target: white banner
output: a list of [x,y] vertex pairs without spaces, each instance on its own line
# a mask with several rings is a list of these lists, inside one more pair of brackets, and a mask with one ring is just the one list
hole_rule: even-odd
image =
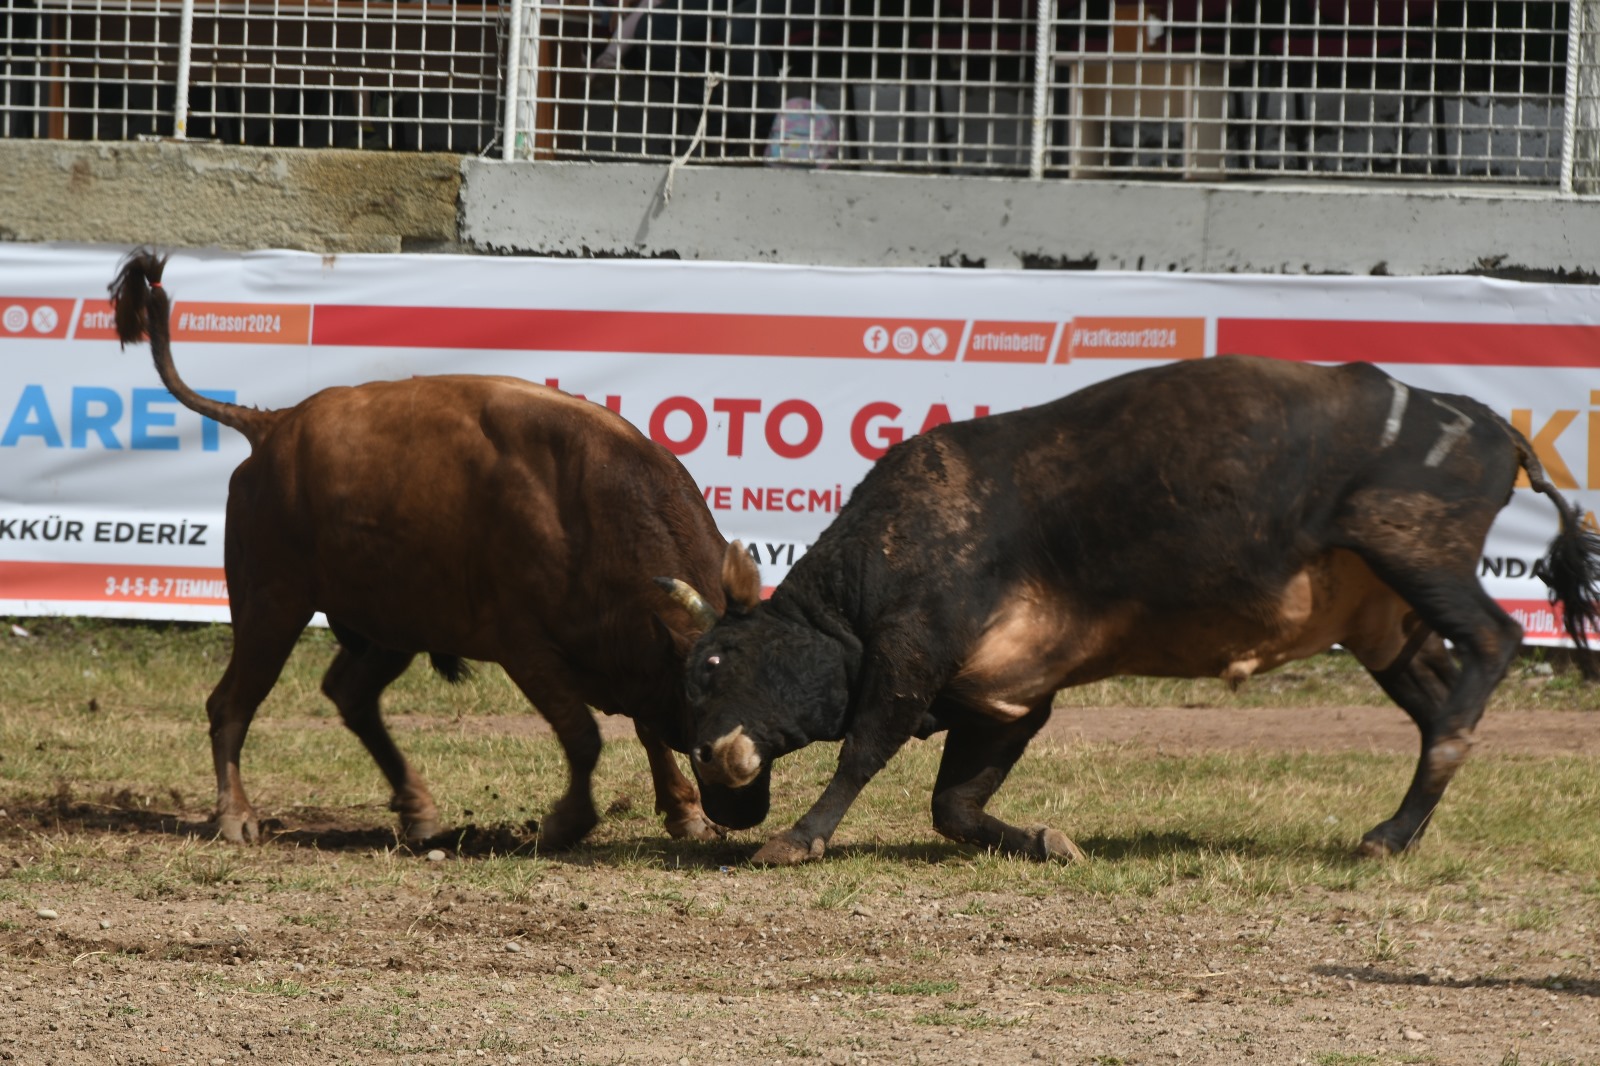
[[[775,584],[828,523],[870,465],[891,443],[936,424],[1034,405],[1150,362],[1239,351],[1320,362],[1366,360],[1421,388],[1475,395],[1529,434],[1553,481],[1583,506],[1592,529],[1600,461],[1600,289],[1461,278],[1206,276],[1116,273],[837,269],[738,264],[266,252],[242,255],[176,253],[168,266],[176,365],[195,389],[257,407],[286,407],[327,386],[442,372],[509,374],[555,385],[611,407],[679,455],[701,485],[722,531],[758,551],[765,582]],[[158,383],[145,345],[122,351],[114,338],[105,291],[126,248],[0,244],[0,613],[226,620],[221,530],[229,473],[248,453],[243,438],[180,407]],[[1560,628],[1531,569],[1558,526],[1551,503],[1522,489],[1496,525],[1481,566],[1487,587],[1541,643],[1560,642]]]

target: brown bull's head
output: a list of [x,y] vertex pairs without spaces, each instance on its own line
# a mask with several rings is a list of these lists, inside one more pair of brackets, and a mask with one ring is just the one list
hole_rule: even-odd
[[816,741],[841,737],[849,698],[848,680],[854,651],[849,644],[814,627],[780,595],[774,602],[762,603],[758,568],[737,541],[728,547],[722,575],[728,611],[699,638],[688,658],[685,684],[695,733],[690,758],[701,788],[703,807],[712,819],[731,828],[748,828],[765,818],[769,801],[771,764],[776,758]]

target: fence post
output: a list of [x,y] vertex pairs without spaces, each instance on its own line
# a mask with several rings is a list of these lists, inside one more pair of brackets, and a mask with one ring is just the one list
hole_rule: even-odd
[[506,50],[506,65],[504,81],[504,103],[502,156],[504,161],[515,160],[519,130],[517,126],[520,71],[523,0],[511,0],[510,19]]
[[1562,195],[1593,193],[1600,191],[1600,51],[1597,47],[1595,25],[1600,16],[1600,0],[1570,0],[1565,92],[1563,110],[1563,133],[1560,182]]
[[180,14],[178,64],[176,78],[176,96],[174,108],[174,138],[180,140],[186,139],[189,108],[189,92],[192,66],[194,5],[194,0],[182,0]]
[[503,158],[508,161],[517,158],[526,158],[535,154],[537,132],[535,128],[538,99],[540,38],[542,27],[542,0],[511,0],[510,28],[506,60]]
[[1055,0],[1037,0],[1035,34],[1034,77],[1032,107],[1029,177],[1034,180],[1043,179],[1050,92],[1054,80],[1052,75],[1054,40]]

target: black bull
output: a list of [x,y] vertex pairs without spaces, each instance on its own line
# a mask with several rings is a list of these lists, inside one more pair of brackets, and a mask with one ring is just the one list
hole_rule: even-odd
[[1254,673],[1343,644],[1421,729],[1421,757],[1399,811],[1363,836],[1362,851],[1380,856],[1415,842],[1468,749],[1485,703],[1517,650],[1522,630],[1483,590],[1476,575],[1483,543],[1521,472],[1557,506],[1561,528],[1539,570],[1580,646],[1600,611],[1600,542],[1546,478],[1526,438],[1476,400],[1410,388],[1366,364],[1326,368],[1238,356],[1132,372],[1034,409],[940,427],[893,448],[867,475],[841,513],[765,603],[754,564],[735,544],[723,564],[728,611],[693,647],[686,676],[697,734],[692,756],[710,817],[741,828],[765,817],[772,760],[815,741],[843,739],[837,772],[821,797],[794,827],[771,838],[755,860],[787,863],[818,857],[860,789],[911,736],[949,729],[932,799],[933,825],[948,838],[1038,858],[1079,853],[1056,829],[1012,827],[983,809],[1049,713],[1057,689],[1115,675],[1214,676],[1238,683]]

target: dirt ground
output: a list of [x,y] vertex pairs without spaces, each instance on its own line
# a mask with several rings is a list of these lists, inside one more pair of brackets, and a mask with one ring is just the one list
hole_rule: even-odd
[[[464,859],[372,858],[369,849],[302,849],[277,844],[253,849],[209,884],[140,898],[94,884],[41,880],[25,905],[0,904],[0,1061],[26,1063],[470,1062],[651,1063],[1096,1063],[1593,1063],[1600,1062],[1600,939],[1592,925],[1515,921],[1549,900],[1489,896],[1448,914],[1413,906],[1381,920],[1341,912],[1335,891],[1309,885],[1316,907],[1277,902],[1257,913],[1229,907],[1171,912],[1131,895],[1044,895],[976,888],[962,901],[870,888],[825,908],[797,880],[739,864],[712,845],[702,869],[619,869],[581,860],[551,865],[522,892],[475,888]],[[1392,708],[1251,712],[1247,722],[1198,709],[1164,712],[1158,737],[1148,731],[1149,711],[1081,710],[1059,715],[1039,743],[1150,745],[1175,754],[1223,749],[1413,751],[1416,731]],[[46,859],[64,814],[106,869],[178,860],[168,826],[43,807],[0,814],[0,864],[10,876]],[[1521,711],[1485,721],[1479,749],[1534,754],[1600,752],[1600,715]],[[338,889],[340,865],[368,864],[358,886]],[[370,876],[383,861],[404,865],[404,875]],[[484,729],[529,727],[497,718]]]

